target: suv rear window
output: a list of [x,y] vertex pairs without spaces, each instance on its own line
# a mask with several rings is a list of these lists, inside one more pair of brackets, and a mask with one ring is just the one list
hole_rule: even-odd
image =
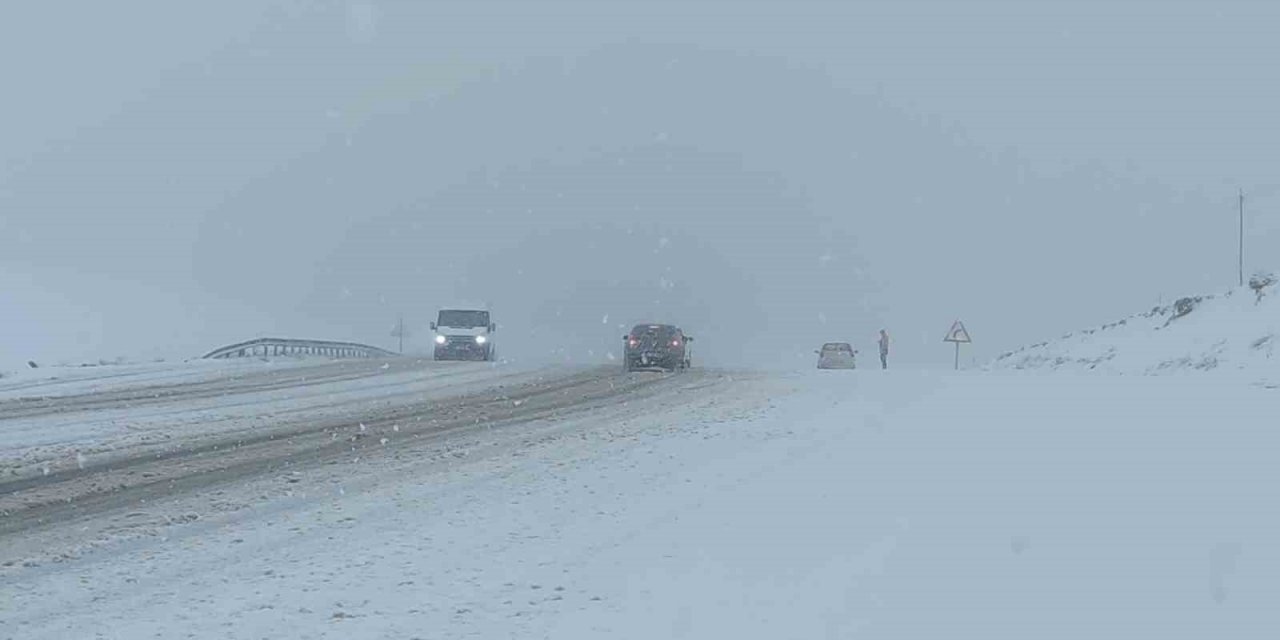
[[663,325],[638,325],[632,329],[631,336],[656,335],[660,337],[667,337],[674,336],[678,331],[675,327]]

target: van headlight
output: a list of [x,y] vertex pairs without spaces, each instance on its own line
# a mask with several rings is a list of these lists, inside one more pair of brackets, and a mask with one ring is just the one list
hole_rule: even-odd
[[475,340],[477,344],[485,344],[487,341],[487,337],[483,335],[480,335],[476,336]]
[[442,335],[437,335],[435,338],[435,342],[438,344],[442,345],[446,343],[446,337]]

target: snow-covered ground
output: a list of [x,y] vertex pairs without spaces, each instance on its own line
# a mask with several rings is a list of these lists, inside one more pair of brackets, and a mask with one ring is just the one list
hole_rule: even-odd
[[1196,373],[1209,371],[1231,375],[1247,375],[1264,384],[1280,383],[1280,360],[1275,353],[1280,336],[1280,296],[1273,286],[1260,301],[1249,288],[1237,288],[1220,295],[1192,297],[1183,302],[1160,307],[1093,329],[1077,332],[1003,355],[993,363],[992,368],[1091,371],[1130,374]]
[[1280,490],[1274,411],[1280,396],[1239,376],[1171,377],[855,371],[743,377],[717,388],[681,387],[665,403],[621,404],[571,419],[541,421],[514,431],[482,433],[385,461],[305,471],[287,483],[270,477],[235,490],[264,498],[256,506],[215,514],[84,555],[5,568],[0,575],[0,638],[834,638],[1043,637],[1274,638],[1280,630],[1280,519],[1273,505]]
[[218,360],[195,359],[186,361],[70,366],[51,366],[34,369],[16,369],[0,373],[0,400],[39,397],[56,397],[105,391],[134,386],[190,383],[259,371],[266,368],[276,369],[312,365],[322,361],[318,358],[279,358],[267,360],[256,358],[234,358]]

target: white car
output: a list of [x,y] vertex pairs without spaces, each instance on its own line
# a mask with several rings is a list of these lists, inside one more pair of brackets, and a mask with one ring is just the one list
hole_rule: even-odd
[[821,369],[856,369],[856,353],[849,343],[825,343],[820,350],[815,352],[819,357],[817,367]]

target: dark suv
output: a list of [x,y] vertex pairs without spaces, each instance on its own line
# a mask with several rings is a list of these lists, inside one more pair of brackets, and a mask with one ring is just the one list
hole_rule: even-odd
[[685,369],[691,366],[691,356],[688,344],[693,338],[685,335],[680,328],[672,325],[654,324],[641,324],[634,327],[629,334],[623,337],[625,342],[624,359],[624,368],[627,372],[642,369],[664,369],[670,371]]

